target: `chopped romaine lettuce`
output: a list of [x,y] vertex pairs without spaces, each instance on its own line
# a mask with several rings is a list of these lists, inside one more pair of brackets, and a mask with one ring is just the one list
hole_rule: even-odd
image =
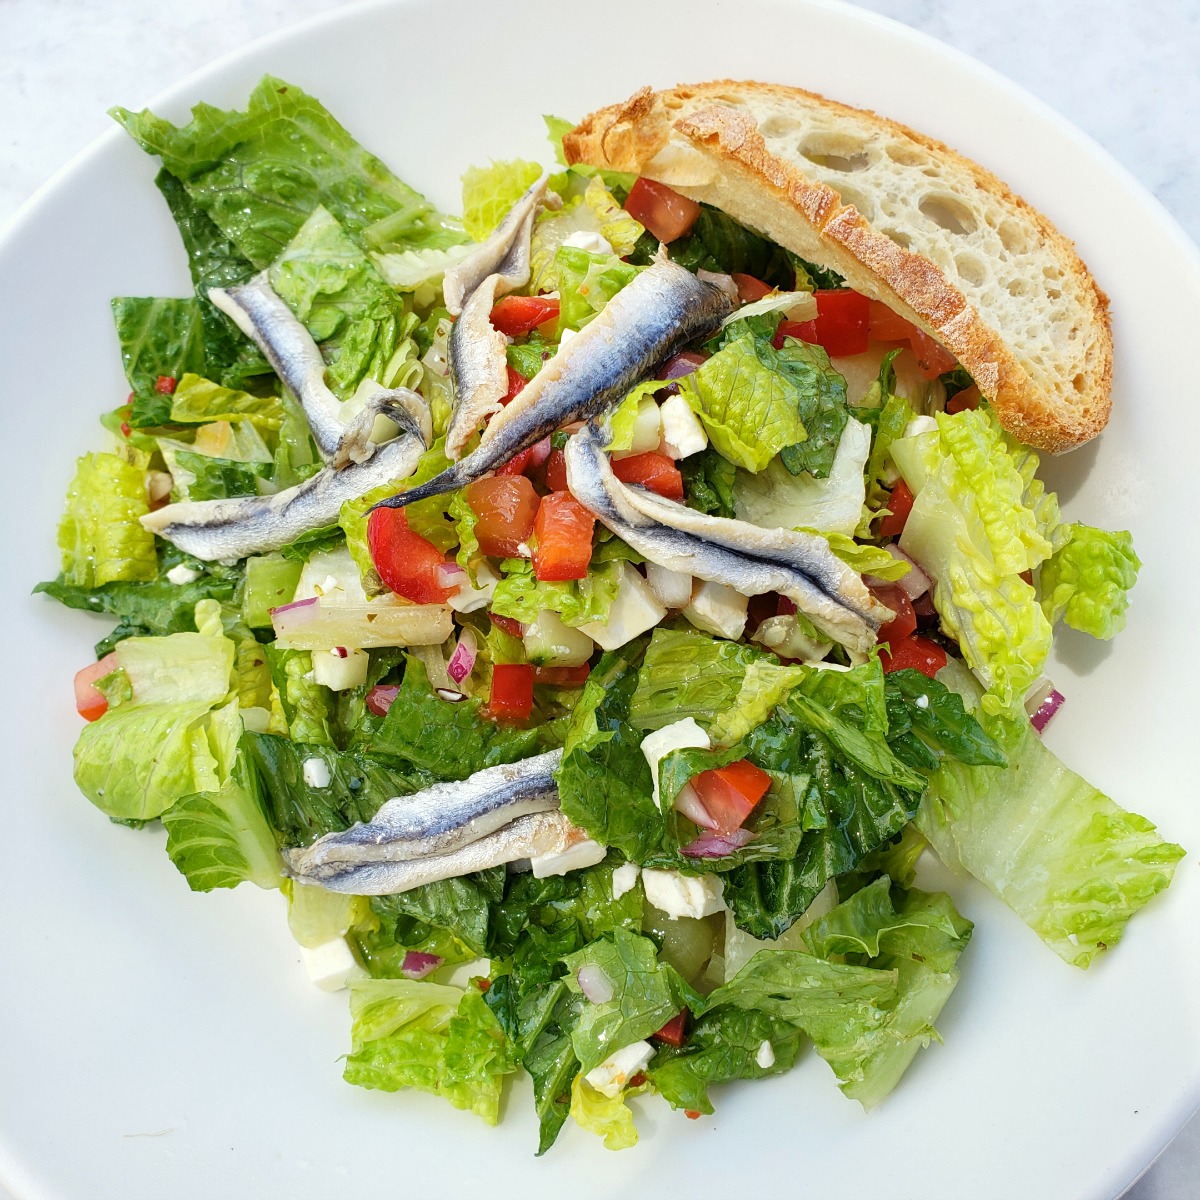
[[637,1088],[625,1089],[610,1097],[592,1087],[582,1073],[572,1081],[570,1114],[582,1128],[603,1138],[605,1148],[614,1151],[629,1148],[637,1144],[638,1136],[632,1113],[626,1102],[628,1096],[645,1090],[645,1085]]
[[203,375],[207,367],[200,305],[196,299],[169,299],[118,297],[111,302],[125,373],[132,391],[131,410],[127,423],[134,429],[161,425],[169,421],[173,397],[157,385],[160,378],[178,380],[188,373]]
[[1065,527],[1070,539],[1043,564],[1040,575],[1041,606],[1051,624],[1063,619],[1070,627],[1102,639],[1110,639],[1124,628],[1129,589],[1134,586],[1141,563],[1133,549],[1131,536],[1127,531],[1111,532],[1074,522]]
[[532,622],[542,610],[558,612],[564,624],[575,628],[593,621],[606,622],[621,579],[621,566],[619,561],[602,562],[591,567],[585,579],[560,582],[540,581],[535,578],[531,561],[523,559],[508,559],[502,563],[503,577],[496,586],[490,606],[491,611],[524,623]]
[[614,254],[594,253],[574,246],[560,245],[553,256],[560,299],[558,330],[560,336],[565,329],[579,330],[596,316],[616,293],[632,281],[641,268],[624,262]]
[[511,207],[542,174],[542,167],[538,163],[522,160],[493,162],[487,167],[470,167],[462,176],[462,221],[466,233],[477,242],[485,240],[495,229]]

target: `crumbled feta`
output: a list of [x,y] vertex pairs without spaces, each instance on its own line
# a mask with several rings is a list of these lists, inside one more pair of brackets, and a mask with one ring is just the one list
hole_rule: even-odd
[[602,861],[607,852],[607,847],[590,839],[584,840],[559,853],[542,855],[531,859],[532,874],[537,879],[558,875],[564,875],[570,871],[592,866]]
[[775,1056],[772,1045],[769,1040],[763,1040],[757,1050],[755,1056],[755,1060],[760,1069],[767,1070],[775,1064]]
[[666,610],[657,600],[643,576],[628,562],[621,562],[622,571],[617,593],[610,608],[607,620],[588,622],[578,627],[605,650],[615,650],[656,625],[666,616]]
[[170,569],[166,574],[168,581],[177,586],[182,586],[195,581],[201,577],[202,572],[187,566],[181,563]]
[[915,703],[918,708],[924,709],[928,709],[930,703],[928,695],[922,694],[916,698]]
[[516,549],[519,557],[528,559],[532,557],[532,548],[525,542],[518,542]]
[[614,870],[612,878],[612,895],[614,901],[618,900],[625,894],[635,887],[641,870],[636,863],[626,862]]
[[682,393],[667,398],[661,406],[662,440],[663,452],[676,459],[687,457],[706,448],[709,441],[706,431]]
[[346,988],[352,979],[366,978],[368,973],[360,966],[344,938],[338,937],[314,947],[300,947],[302,960],[312,983],[322,990],[332,992]]
[[469,576],[447,600],[451,609],[460,613],[474,612],[485,607],[491,602],[499,578],[484,562],[475,566],[475,584],[472,585]]
[[913,417],[907,424],[904,430],[903,437],[907,438],[937,431],[938,427],[937,420],[933,416],[919,415]]
[[694,626],[713,635],[734,640],[741,638],[746,625],[749,599],[726,585],[705,581],[695,588],[688,606],[682,610],[682,615]]
[[562,244],[564,246],[582,249],[590,253],[603,254],[611,254],[615,253],[611,244],[600,233],[587,230],[579,230],[568,236]]
[[646,1066],[655,1053],[655,1048],[647,1041],[639,1041],[618,1050],[584,1077],[594,1089],[609,1097],[616,1097],[627,1085],[629,1080]]
[[686,748],[711,748],[711,741],[708,735],[693,718],[689,717],[662,727],[643,737],[641,749],[650,769],[655,805],[659,800],[659,765],[662,758],[673,751]]
[[327,788],[331,782],[331,775],[327,763],[319,757],[310,757],[304,761],[302,769],[303,781],[307,786],[320,789]]
[[486,978],[490,976],[491,968],[491,960],[485,957],[476,959],[457,965],[447,975],[443,982],[450,986],[465,987],[472,978]]
[[649,561],[645,564],[647,582],[657,599],[668,609],[681,609],[689,605],[694,584],[693,577],[689,574],[672,570]]
[[701,918],[724,910],[723,883],[719,875],[686,876],[677,871],[643,868],[642,880],[647,900],[675,920],[682,917]]
[[334,691],[346,691],[365,684],[369,663],[369,655],[365,650],[342,648],[328,650],[313,650],[312,655],[314,681]]

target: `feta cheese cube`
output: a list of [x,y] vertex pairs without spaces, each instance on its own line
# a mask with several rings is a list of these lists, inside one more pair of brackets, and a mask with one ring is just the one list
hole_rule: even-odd
[[682,917],[701,918],[723,911],[725,907],[723,899],[723,882],[718,875],[686,876],[677,871],[643,868],[642,880],[647,900],[674,920]]
[[655,1053],[655,1048],[647,1041],[642,1040],[621,1048],[585,1076],[586,1081],[595,1089],[607,1097],[616,1097],[627,1085],[629,1080],[646,1066]]
[[666,614],[666,609],[657,600],[643,576],[628,562],[621,562],[622,571],[617,594],[611,606],[606,622],[592,621],[577,627],[605,650],[615,650],[659,623]]
[[442,982],[450,986],[466,987],[472,978],[486,978],[490,976],[491,970],[490,958],[482,957],[457,965],[450,971]]
[[346,988],[351,980],[367,977],[368,973],[360,966],[344,938],[338,937],[312,948],[300,946],[302,960],[312,983],[322,990],[332,992]]
[[662,446],[664,452],[675,459],[683,458],[699,452],[708,446],[708,436],[702,424],[683,395],[678,393],[667,398],[661,406]]
[[713,635],[733,640],[739,639],[744,631],[748,613],[748,598],[725,585],[704,580],[694,591],[689,605],[682,610],[682,615],[694,626]]
[[767,1070],[771,1068],[775,1063],[775,1056],[772,1045],[769,1040],[763,1040],[757,1050],[755,1056],[755,1060],[760,1069]]
[[200,578],[202,572],[180,563],[169,570],[166,574],[168,581],[177,586],[182,586],[195,581]]
[[531,860],[532,875],[536,878],[544,878],[595,865],[603,860],[607,852],[607,847],[590,839],[584,840],[559,853],[539,856]]
[[303,762],[302,775],[304,783],[309,787],[321,789],[329,787],[331,782],[331,775],[328,765],[321,757],[310,757]]
[[641,870],[636,863],[626,862],[614,870],[612,878],[612,893],[614,901],[618,900],[625,894],[635,887]]
[[668,609],[683,609],[690,603],[694,582],[692,575],[669,569],[649,561],[645,564],[647,581],[656,598]]
[[334,691],[345,691],[363,685],[366,681],[370,655],[364,650],[339,647],[331,650],[313,650],[312,655],[314,681]]
[[641,749],[650,769],[653,783],[653,792],[655,803],[659,803],[659,766],[661,759],[674,750],[686,748],[711,748],[711,739],[693,718],[689,717],[663,727],[644,736]]

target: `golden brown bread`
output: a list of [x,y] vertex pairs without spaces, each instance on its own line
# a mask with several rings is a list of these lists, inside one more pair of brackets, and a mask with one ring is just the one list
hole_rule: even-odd
[[972,375],[1004,426],[1025,443],[1056,453],[1072,449],[1099,433],[1109,417],[1112,351],[1107,300],[1068,241],[1039,213],[988,171],[942,144],[868,111],[846,106],[800,89],[750,82],[722,81],[655,92],[645,87],[626,102],[594,112],[563,139],[567,160],[644,175],[721,210],[809,261],[836,271],[855,289],[890,306],[944,345]]

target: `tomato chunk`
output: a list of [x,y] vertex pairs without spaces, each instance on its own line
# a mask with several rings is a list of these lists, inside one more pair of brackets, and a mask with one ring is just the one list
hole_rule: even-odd
[[465,498],[477,517],[475,532],[482,554],[499,557],[520,556],[522,543],[527,543],[533,531],[539,500],[531,482],[523,476],[499,475],[472,482],[465,490]]
[[869,335],[872,340],[887,342],[908,342],[916,329],[909,321],[896,313],[884,303],[872,300],[869,304],[869,316],[868,321]]
[[917,361],[919,371],[923,378],[931,380],[953,369],[957,364],[956,358],[931,337],[914,327],[911,342]]
[[116,670],[119,664],[116,653],[112,652],[101,659],[77,672],[74,678],[74,685],[76,705],[79,715],[89,722],[99,719],[107,710],[108,704],[104,695],[94,686],[95,682]]
[[914,496],[904,481],[900,480],[896,483],[887,502],[889,514],[882,519],[879,528],[880,537],[897,537],[902,533],[914,503]]
[[560,449],[552,449],[546,462],[545,481],[547,488],[556,492],[568,490],[564,452]]
[[906,669],[915,669],[932,679],[946,665],[947,656],[940,646],[919,634],[913,633],[901,642],[892,644],[890,652],[881,649],[880,656],[883,671],[888,672]]
[[541,466],[548,458],[551,452],[551,439],[547,437],[520,452],[497,470],[496,475],[522,475],[531,473]]
[[682,475],[669,457],[656,451],[645,453],[615,460],[611,464],[617,479],[626,483],[639,485],[668,499],[682,501],[684,497]]
[[177,387],[177,381],[175,377],[169,376],[157,376],[154,387],[156,392],[163,395],[170,395],[174,393]]
[[562,687],[579,687],[585,683],[590,674],[590,665],[584,664],[574,667],[534,667],[534,683]]
[[717,830],[722,833],[731,833],[740,828],[768,789],[771,781],[769,774],[743,758],[724,767],[701,772],[690,781],[705,809],[717,824]]
[[772,286],[751,275],[740,273],[733,273],[731,277],[737,286],[739,299],[742,304],[752,303],[765,297],[773,290]]
[[509,295],[500,299],[491,310],[490,319],[494,328],[510,337],[525,336],[538,326],[558,317],[560,306],[557,298],[541,296],[523,296]]
[[536,544],[533,553],[534,575],[540,581],[562,581],[586,578],[592,552],[592,541],[595,517],[566,491],[558,491],[542,497],[535,521]]
[[372,561],[384,584],[393,592],[417,603],[444,603],[456,589],[444,587],[437,579],[437,569],[447,562],[441,552],[424,538],[410,530],[403,509],[382,507],[371,510],[367,525],[367,542]]
[[507,373],[508,389],[505,395],[500,402],[505,405],[512,401],[523,389],[529,380],[509,365],[506,369]]
[[520,722],[528,720],[532,712],[534,675],[532,666],[525,664],[498,664],[493,667],[492,685],[489,703],[489,713],[493,718]]
[[946,402],[945,411],[949,414],[954,414],[969,409],[977,409],[982,399],[979,389],[975,384],[957,393]]
[[668,243],[681,237],[689,231],[700,214],[700,205],[663,184],[640,177],[633,185],[624,206],[627,212],[661,242]]
[[685,1008],[651,1036],[653,1040],[667,1044],[677,1048],[682,1046],[686,1039],[686,1027],[689,1014],[689,1009]]
[[493,625],[514,637],[521,638],[523,633],[523,627],[518,620],[489,611],[487,616]]
[[897,614],[895,618],[881,626],[878,632],[878,643],[887,643],[894,647],[915,631],[917,626],[917,618],[912,602],[902,588],[894,584],[883,587],[875,587],[871,589],[878,600]]
[[848,356],[866,352],[868,348],[870,307],[867,298],[851,289],[820,290],[815,293],[818,311],[816,322],[817,343],[823,347],[831,357]]

